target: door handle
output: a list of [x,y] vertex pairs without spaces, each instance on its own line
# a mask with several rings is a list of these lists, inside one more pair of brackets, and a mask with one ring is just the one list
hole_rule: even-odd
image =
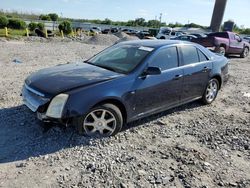
[[207,72],[209,69],[209,67],[204,67],[202,72]]
[[175,75],[174,80],[177,80],[183,77],[183,75]]

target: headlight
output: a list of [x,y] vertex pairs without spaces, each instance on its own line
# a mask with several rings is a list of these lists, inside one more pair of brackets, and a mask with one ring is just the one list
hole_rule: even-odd
[[58,95],[52,99],[51,103],[50,103],[46,113],[46,116],[54,118],[61,118],[62,116],[62,114],[63,110],[68,98],[68,95],[66,94],[60,94]]

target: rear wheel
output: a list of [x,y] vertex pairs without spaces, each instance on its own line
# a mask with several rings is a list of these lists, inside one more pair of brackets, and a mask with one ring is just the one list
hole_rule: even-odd
[[240,56],[240,57],[244,58],[248,56],[249,54],[249,50],[246,46],[243,51]]
[[106,137],[111,136],[116,134],[121,130],[123,123],[123,118],[121,112],[118,107],[112,104],[103,104],[93,108],[83,117],[77,119],[77,128],[79,133],[88,136],[97,136]]
[[205,91],[203,95],[202,100],[205,104],[210,104],[216,99],[219,89],[219,83],[217,79],[211,79],[208,83]]
[[216,49],[216,52],[220,54],[225,56],[226,55],[226,51],[225,47],[221,46],[220,47]]

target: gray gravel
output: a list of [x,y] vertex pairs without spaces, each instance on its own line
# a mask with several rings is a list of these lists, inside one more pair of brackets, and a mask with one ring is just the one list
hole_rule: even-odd
[[[114,137],[99,139],[92,139],[79,136],[72,127],[64,129],[56,126],[44,133],[35,116],[23,104],[19,95],[24,79],[31,73],[39,69],[69,62],[82,61],[106,47],[105,45],[90,45],[77,42],[26,42],[14,41],[0,42],[0,183],[0,187],[122,187],[197,187],[201,188],[212,187],[250,187],[250,99],[246,93],[250,93],[250,59],[231,58],[230,70],[231,76],[227,85],[221,90],[217,99],[212,105],[205,106],[198,102],[191,103],[141,120],[128,125],[123,131]],[[14,58],[22,63],[13,63]]]

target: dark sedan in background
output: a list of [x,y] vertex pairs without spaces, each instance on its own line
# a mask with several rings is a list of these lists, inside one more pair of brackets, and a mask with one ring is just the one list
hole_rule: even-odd
[[84,62],[75,64],[67,64],[41,70],[29,76],[25,81],[22,93],[24,103],[34,112],[36,112],[39,119],[45,122],[50,122],[54,121],[67,124],[70,123],[76,126],[79,132],[89,136],[97,135],[108,136],[116,134],[127,123],[164,110],[168,109],[196,100],[201,99],[206,104],[212,103],[215,99],[219,90],[228,78],[228,60],[223,56],[216,55],[203,47],[197,44],[186,42],[165,40],[157,41],[141,40],[120,43],[110,47]]
[[194,35],[181,35],[176,37],[170,38],[170,40],[179,40],[186,41],[190,41],[194,39],[199,38]]

